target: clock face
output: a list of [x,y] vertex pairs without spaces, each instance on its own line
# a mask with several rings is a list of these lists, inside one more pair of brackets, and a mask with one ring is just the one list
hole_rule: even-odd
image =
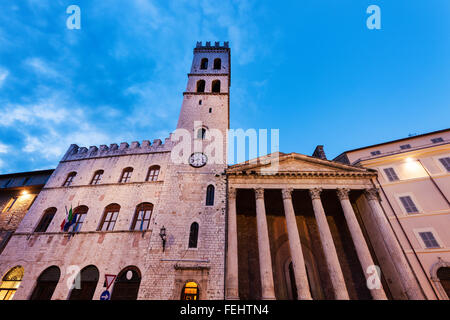
[[207,156],[204,154],[200,152],[196,152],[191,155],[189,159],[189,164],[193,167],[198,168],[204,166],[207,162]]

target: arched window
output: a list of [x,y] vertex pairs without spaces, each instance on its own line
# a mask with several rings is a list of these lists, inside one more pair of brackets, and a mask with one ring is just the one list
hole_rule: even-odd
[[197,248],[198,236],[199,226],[197,222],[193,222],[195,223],[192,223],[190,228],[189,243],[188,247],[191,248]]
[[214,69],[216,70],[220,70],[221,68],[221,60],[220,58],[216,58],[214,61]]
[[160,171],[160,166],[156,165],[150,167],[147,176],[146,181],[156,181],[158,180],[158,176]]
[[118,214],[120,210],[120,205],[116,204],[111,204],[107,206],[106,206],[103,217],[99,226],[98,230],[101,231],[112,231],[114,228],[115,224],[117,220]]
[[212,92],[215,93],[220,93],[220,89],[221,83],[220,85],[220,80],[214,80],[212,83]]
[[53,294],[58,282],[60,278],[60,273],[61,275],[60,269],[56,266],[51,266],[43,271],[37,280],[36,286],[33,291],[30,300],[50,300]]
[[149,203],[145,202],[147,203],[142,203],[137,206],[136,209],[132,224],[130,229],[133,230],[140,230],[140,231],[149,229],[150,221],[153,209],[153,204]]
[[204,70],[208,68],[208,60],[207,58],[203,58],[201,61],[200,69]]
[[[91,265],[82,269],[80,273],[77,276],[74,282],[74,288],[72,289],[68,300],[92,300],[99,278],[99,272],[96,266]],[[78,289],[75,285],[79,284]]]
[[181,296],[181,300],[199,300],[199,290],[198,285],[196,282],[192,282],[192,281],[186,283],[182,290]]
[[448,298],[450,298],[450,267],[442,267],[437,270],[437,273],[436,273],[442,287],[446,293]]
[[213,185],[208,185],[206,195],[206,205],[209,206],[213,206],[214,204],[214,193],[215,189]]
[[132,167],[128,167],[123,170],[119,183],[126,183],[130,181],[133,170],[133,168]]
[[56,213],[57,209],[54,207],[52,207],[45,210],[43,215],[39,223],[34,232],[46,232],[47,229],[51,222],[53,218]]
[[114,283],[113,292],[112,290],[111,300],[136,300],[138,295],[139,288],[141,280],[141,274],[138,268],[133,266],[128,266],[121,271],[117,277]]
[[81,231],[81,229],[88,211],[88,207],[84,205],[82,205],[77,207],[73,210],[73,214],[75,218],[75,220],[72,228],[72,232],[77,232]]
[[198,80],[197,83],[197,92],[201,93],[205,92],[205,80]]
[[9,270],[2,279],[0,286],[0,300],[11,300],[15,294],[18,287],[19,287],[24,275],[24,269],[20,266],[16,266]]
[[91,185],[95,185],[100,183],[101,180],[104,173],[104,170],[97,170],[94,174],[93,179],[92,177]]
[[76,172],[73,172],[69,173],[63,185],[63,186],[67,187],[71,185],[73,181],[73,180],[77,173]]
[[206,135],[206,130],[207,132],[206,128],[199,128],[197,131],[197,139],[201,139],[201,140],[205,139]]

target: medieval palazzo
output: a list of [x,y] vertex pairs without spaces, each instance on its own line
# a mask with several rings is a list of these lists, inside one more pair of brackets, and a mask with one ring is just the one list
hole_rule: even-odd
[[[271,171],[265,157],[227,167],[227,138],[223,139],[216,150],[222,160],[212,162],[205,154],[204,146],[196,147],[185,163],[173,162],[176,144],[171,136],[163,142],[159,140],[84,147],[71,145],[12,235],[0,256],[0,299],[55,299],[63,300],[100,299],[105,290],[109,290],[112,299],[344,299],[423,299],[427,298],[394,232],[382,203],[378,187],[374,182],[378,175],[377,170],[326,159],[320,148],[311,156],[294,153],[277,153],[278,168]],[[226,136],[229,128],[230,53],[228,43],[200,43],[196,46],[177,127],[191,133],[193,147],[213,130]],[[74,219],[68,225],[63,223],[71,207]],[[109,287],[105,283],[105,275],[111,275],[114,279]]]

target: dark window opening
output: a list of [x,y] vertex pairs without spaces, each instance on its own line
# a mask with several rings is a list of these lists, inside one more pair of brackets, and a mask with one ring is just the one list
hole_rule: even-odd
[[213,206],[214,204],[214,193],[215,189],[213,185],[208,185],[206,195],[206,205],[209,206]]
[[208,60],[207,58],[203,58],[201,61],[201,64],[200,69],[204,70],[208,68]]
[[220,80],[214,80],[212,83],[212,92],[215,93],[220,93]]
[[53,218],[56,213],[57,209],[54,207],[53,207],[45,210],[44,214],[34,232],[46,232]]
[[190,229],[189,244],[188,248],[197,248],[198,236],[199,227],[198,223],[194,222],[193,224],[192,222]]
[[201,93],[205,92],[205,80],[201,80],[197,81],[197,92]]
[[216,58],[214,61],[214,69],[216,70],[220,70],[221,68],[221,60],[220,58]]
[[136,300],[138,296],[139,286],[140,286],[141,278],[140,271],[135,267],[131,266],[127,267],[120,272],[114,283],[113,291],[111,296],[111,300]]

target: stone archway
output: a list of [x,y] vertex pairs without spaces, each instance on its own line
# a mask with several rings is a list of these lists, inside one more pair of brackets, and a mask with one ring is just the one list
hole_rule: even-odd
[[[444,275],[450,274],[450,262],[443,260],[439,257],[437,262],[432,266],[430,272],[431,278],[438,292],[440,299],[446,300],[450,300],[450,279],[445,279],[445,283],[441,281]],[[445,273],[442,271],[447,271]]]

